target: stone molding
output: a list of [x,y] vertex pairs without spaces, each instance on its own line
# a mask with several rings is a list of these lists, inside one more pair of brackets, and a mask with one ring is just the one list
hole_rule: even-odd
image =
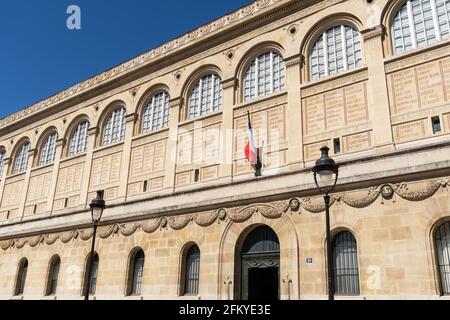
[[[140,222],[120,223],[99,227],[98,232],[99,237],[105,240],[111,237],[123,236],[128,237],[133,235],[140,230],[148,234],[166,230],[182,230],[192,223],[201,227],[208,227],[214,224],[219,224],[229,221],[237,223],[243,223],[249,220],[254,214],[260,214],[265,218],[274,220],[282,218],[285,214],[304,214],[305,211],[315,215],[326,211],[321,195],[316,197],[294,198],[266,203],[259,203],[246,206],[241,206],[208,211],[194,214],[157,218]],[[380,198],[382,205],[385,200],[381,196],[381,188],[386,185],[391,185],[394,191],[394,197],[392,201],[398,196],[405,200],[414,202],[423,201],[433,196],[440,190],[448,193],[450,185],[450,177],[445,177],[437,180],[392,184],[385,184],[360,190],[339,193],[331,195],[331,206],[342,203],[354,208],[366,208]],[[93,229],[78,229],[58,233],[39,235],[23,238],[12,239],[0,241],[0,246],[3,250],[24,248],[27,243],[32,248],[41,244],[54,245],[59,239],[63,244],[79,239],[86,242],[93,237]]]

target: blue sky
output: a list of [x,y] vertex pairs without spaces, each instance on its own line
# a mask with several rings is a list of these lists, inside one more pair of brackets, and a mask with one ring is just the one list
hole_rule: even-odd
[[[159,1],[147,0],[30,0],[26,1],[2,1],[0,7],[0,119],[8,115],[44,99],[81,81],[112,67],[225,14],[253,1],[250,0],[196,0],[192,1],[170,0]],[[73,4],[81,7],[81,30],[67,30],[66,23],[68,6]]]

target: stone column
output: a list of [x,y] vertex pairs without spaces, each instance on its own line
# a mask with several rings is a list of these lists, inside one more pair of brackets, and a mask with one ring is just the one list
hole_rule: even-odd
[[302,106],[301,101],[300,80],[301,64],[303,59],[301,55],[295,55],[285,59],[286,69],[286,82],[288,94],[286,127],[288,145],[287,160],[290,170],[297,170],[304,167],[303,142]]
[[233,130],[234,126],[234,109],[235,101],[234,96],[236,81],[235,77],[222,81],[223,93],[223,113],[221,129],[221,136],[220,159],[221,163],[219,175],[220,179],[225,181],[231,181],[233,175],[232,171],[233,151],[233,145],[234,134]]
[[56,191],[58,177],[60,165],[60,161],[62,157],[62,155],[64,144],[65,139],[60,139],[56,142],[55,161],[54,159],[53,169],[50,186],[47,203],[47,211],[51,212],[53,211],[53,207],[54,199]]
[[24,216],[25,208],[28,191],[31,174],[34,164],[34,160],[37,154],[37,149],[30,149],[28,155],[29,159],[28,160],[28,166],[25,175],[22,192],[21,199],[18,211],[18,214],[23,220]]
[[361,31],[364,40],[366,56],[366,62],[368,69],[368,94],[369,114],[373,127],[374,150],[378,153],[383,153],[395,149],[392,130],[388,91],[385,69],[384,61],[383,44],[382,40],[384,33],[384,26],[378,26],[373,28]]
[[126,200],[128,185],[129,171],[131,160],[132,139],[134,134],[134,129],[135,123],[137,119],[137,114],[133,113],[126,116],[126,134],[124,143],[123,148],[120,171],[119,179],[118,196],[117,200],[124,201]]
[[96,137],[98,132],[98,127],[91,127],[88,131],[88,144],[86,153],[86,157],[83,169],[83,176],[80,193],[80,206],[82,205],[86,207],[88,206],[88,198],[89,188],[91,176],[91,171],[93,159],[93,155],[95,148]]
[[170,100],[170,107],[169,130],[169,135],[166,149],[165,166],[164,191],[167,192],[173,192],[175,188],[175,179],[176,169],[178,138],[178,126],[180,118],[180,113],[182,102],[182,97],[178,97]]

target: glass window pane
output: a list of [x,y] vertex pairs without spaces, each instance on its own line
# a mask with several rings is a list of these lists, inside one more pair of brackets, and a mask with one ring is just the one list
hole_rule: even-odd
[[170,110],[169,101],[170,99],[168,94],[164,91],[156,94],[152,97],[144,110],[142,126],[142,133],[147,133],[161,129],[167,127],[169,122],[169,108]]
[[19,149],[16,156],[14,170],[14,174],[16,174],[21,173],[27,170],[28,165],[29,155],[30,143],[24,143]]
[[450,222],[447,222],[440,227],[436,232],[435,236],[437,256],[440,275],[441,281],[441,287],[442,293],[446,295],[450,295]]
[[44,142],[41,147],[41,154],[40,158],[39,163],[40,166],[49,164],[53,162],[54,162],[56,155],[56,144],[58,137],[58,135],[55,131],[48,136]]
[[185,281],[185,295],[193,295],[198,294],[199,286],[200,264],[200,251],[198,246],[194,245],[188,250],[186,258]]
[[359,295],[360,291],[359,286],[359,273],[358,266],[357,247],[356,240],[350,232],[342,232],[335,236],[332,243],[333,257],[333,265],[335,281],[335,286],[336,294],[341,295]]
[[220,77],[214,74],[209,74],[200,79],[193,88],[190,95],[189,100],[188,115],[188,119],[193,119],[213,112],[220,111],[222,107],[222,86]]
[[103,137],[103,145],[107,145],[117,143],[122,141],[125,139],[126,127],[126,123],[125,119],[126,115],[126,111],[124,107],[120,107],[113,111],[108,120],[105,127]]
[[69,150],[69,154],[70,156],[74,156],[80,154],[81,154],[87,151],[88,141],[88,133],[90,125],[88,121],[83,121],[85,122],[80,123],[74,131],[70,140]]
[[3,174],[4,166],[5,152],[0,152],[0,179],[2,178]]

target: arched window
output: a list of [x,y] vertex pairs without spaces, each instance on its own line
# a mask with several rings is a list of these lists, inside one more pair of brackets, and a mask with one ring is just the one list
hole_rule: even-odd
[[192,245],[187,251],[185,259],[184,282],[184,295],[197,295],[199,291],[199,286],[200,264],[200,251],[197,245]]
[[356,240],[352,233],[345,231],[346,232],[341,232],[334,237],[332,243],[334,276],[335,280],[335,293],[339,295],[359,295],[360,291],[359,280],[357,245]]
[[272,52],[266,52],[266,53],[259,55],[250,65],[244,77],[244,100],[249,101],[258,97],[262,97],[279,91],[283,90],[285,86],[285,65],[282,57],[278,53]]
[[29,157],[30,144],[31,143],[27,142],[21,146],[17,152],[15,160],[14,170],[13,173],[16,174],[21,173],[27,170]]
[[438,262],[439,270],[441,281],[441,287],[442,293],[446,295],[450,295],[450,222],[447,222],[437,229],[435,236],[436,247]]
[[4,167],[5,153],[6,155],[5,151],[0,151],[0,179],[2,178],[3,174]]
[[96,291],[98,275],[99,261],[99,257],[97,253],[94,253],[92,267],[89,275],[88,272],[88,268],[90,261],[90,254],[88,257],[86,261],[85,274],[83,293],[84,294],[86,290],[86,286],[88,286],[89,294],[90,295],[95,295]]
[[170,98],[168,92],[162,91],[153,96],[146,106],[144,110],[142,124],[142,133],[146,133],[150,132],[167,127],[169,123],[169,112],[170,108],[169,103]]
[[398,11],[394,19],[392,26],[392,41],[395,54],[400,54],[412,49],[419,48],[435,42],[449,37],[450,21],[450,2],[445,0],[408,0]]
[[49,164],[53,162],[54,162],[56,155],[56,142],[58,138],[58,134],[55,132],[53,132],[47,136],[44,142],[41,147],[39,164],[40,166]]
[[19,264],[19,266],[14,293],[15,296],[20,296],[24,294],[24,291],[26,279],[28,268],[28,260],[24,258]]
[[120,142],[125,139],[126,127],[126,121],[125,119],[126,115],[126,111],[124,107],[119,107],[112,112],[107,121],[104,129],[103,138],[103,145],[107,145]]
[[50,265],[47,284],[46,293],[47,296],[56,295],[56,294],[58,279],[60,268],[61,261],[59,256],[54,256],[56,257],[53,257],[50,263]]
[[77,127],[74,131],[70,139],[69,150],[69,156],[74,156],[86,152],[88,144],[88,133],[90,125],[91,124],[87,121],[82,121]]
[[214,112],[221,110],[222,106],[222,87],[221,80],[219,76],[215,74],[209,74],[200,79],[194,87],[190,95],[189,100],[189,107],[188,118],[192,119]]
[[143,251],[140,249],[131,256],[129,271],[129,277],[127,295],[132,296],[132,295],[136,296],[141,295],[143,282],[144,264],[145,260],[145,256]]
[[310,68],[311,80],[315,80],[344,71],[354,69],[362,64],[361,36],[359,32],[350,26],[340,25],[335,27],[331,28],[326,31],[318,38],[313,47],[310,56]]

